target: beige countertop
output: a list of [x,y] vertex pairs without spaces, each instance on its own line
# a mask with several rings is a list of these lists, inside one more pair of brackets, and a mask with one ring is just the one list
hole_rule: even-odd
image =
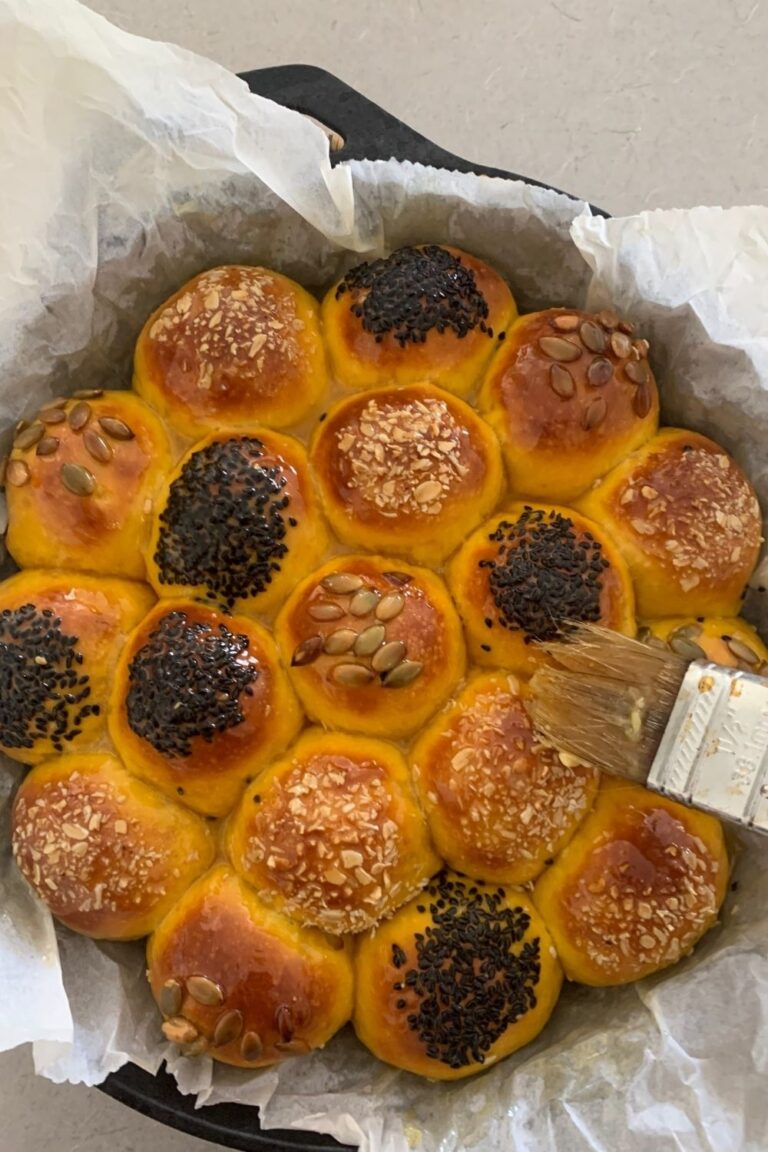
[[[326,68],[450,151],[480,163],[517,171],[589,199],[616,215],[660,207],[768,202],[764,116],[768,103],[768,4],[755,0],[621,0],[484,0],[251,0],[90,0],[90,6],[131,32],[176,42],[238,71],[284,63],[309,63]],[[170,1152],[203,1152],[213,1146],[159,1127],[91,1089],[51,1085],[34,1077],[27,1052],[0,1054],[0,1152]]]

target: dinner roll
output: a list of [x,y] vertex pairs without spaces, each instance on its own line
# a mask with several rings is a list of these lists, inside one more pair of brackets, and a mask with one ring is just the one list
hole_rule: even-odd
[[523,884],[536,877],[569,840],[593,803],[598,781],[597,770],[577,763],[540,744],[525,706],[529,689],[513,676],[502,672],[476,676],[420,735],[409,757],[435,848],[452,869],[485,881],[506,884]]
[[760,510],[754,490],[739,466],[720,446],[705,437],[683,429],[666,428],[616,468],[579,503],[584,513],[598,520],[624,554],[633,576],[639,614],[647,618],[680,615],[737,616],[745,587],[756,562],[761,541]]
[[768,675],[768,649],[752,626],[740,618],[677,617],[650,621],[639,630],[638,638],[646,642],[663,642],[683,658],[706,660],[724,667],[738,668],[745,671],[761,675]]
[[20,572],[0,583],[0,748],[17,761],[31,765],[66,750],[89,751],[105,746],[107,710],[115,663],[127,636],[155,602],[150,588],[138,583],[49,569]]
[[55,916],[73,930],[98,939],[126,940],[148,935],[194,880],[210,866],[215,850],[211,833],[203,820],[132,776],[113,755],[103,753],[87,755],[72,754],[52,759],[32,769],[19,787],[12,812],[12,849],[18,868]]
[[521,674],[530,674],[544,658],[535,641],[554,641],[569,621],[591,621],[630,635],[635,631],[633,590],[627,567],[607,532],[581,514],[564,506],[514,504],[473,533],[449,564],[448,583],[463,619],[471,658],[480,665],[499,666]]
[[275,636],[297,692],[309,716],[327,727],[336,727],[397,740],[416,731],[445,700],[464,673],[465,655],[459,619],[442,581],[430,571],[377,556],[342,555],[332,559],[301,583],[289,598],[277,618]]
[[265,268],[234,265],[211,269],[186,283],[148,319],[137,341],[134,364],[134,388],[183,436],[193,440],[217,428],[250,427],[255,421],[281,428],[300,420],[322,397],[328,383],[320,329],[318,305],[308,292],[286,277]]
[[128,392],[88,390],[52,402],[18,432],[4,472],[8,513],[7,549],[20,567],[57,567],[102,573],[141,580],[146,576],[143,547],[149,535],[155,494],[174,461],[165,428],[154,412],[137,397]]
[[347,544],[406,556],[415,562],[437,566],[465,537],[468,532],[494,509],[501,496],[504,480],[500,451],[493,433],[466,403],[439,389],[426,385],[414,385],[400,388],[383,388],[350,397],[331,410],[314,437],[310,457],[321,491],[326,513],[336,535]]
[[349,270],[327,293],[322,304],[324,331],[333,373],[342,385],[358,389],[384,384],[434,383],[460,395],[466,395],[478,381],[500,338],[517,313],[509,287],[487,263],[453,247],[432,244],[398,249],[385,258],[362,263]]
[[183,458],[161,492],[147,556],[149,578],[160,597],[195,597],[227,610],[264,614],[283,601],[288,591],[319,562],[329,542],[303,446],[291,438],[265,429],[252,428],[247,434],[215,433],[195,445]]
[[231,820],[226,839],[228,852],[236,868],[259,890],[261,897],[303,924],[314,925],[336,934],[366,930],[411,898],[441,865],[429,842],[424,816],[419,808],[405,760],[393,745],[363,737],[309,730],[283,759],[261,774],[246,792]]
[[376,930],[360,937],[355,958],[356,991],[353,1023],[359,1039],[382,1061],[435,1080],[455,1080],[479,1072],[533,1040],[547,1023],[559,996],[563,976],[550,937],[529,896],[520,890],[481,884],[444,871],[418,896]]
[[533,898],[551,933],[567,976],[573,981],[598,986],[624,984],[654,973],[684,957],[715,922],[727,889],[729,867],[721,826],[713,816],[677,803],[640,786],[604,776],[594,809],[550,869],[537,881]]
[[573,309],[554,308],[522,317],[512,326],[489,368],[480,393],[480,408],[495,429],[502,444],[512,492],[517,496],[569,503],[655,433],[658,425],[659,405],[656,384],[647,359],[647,341],[632,339],[633,325],[618,318],[611,309],[595,315]]
[[194,601],[160,602],[129,638],[116,667],[108,730],[130,770],[202,814],[221,817],[232,808],[244,786],[274,756],[282,752],[301,727],[301,713],[285,673],[280,666],[274,642],[266,630],[246,618],[225,616]]
[[220,1062],[244,1068],[257,1068],[321,1048],[349,1019],[352,1006],[352,966],[347,945],[316,930],[302,927],[263,904],[255,892],[226,867],[220,864],[195,884],[165,918],[148,943],[148,978],[155,998],[164,1016],[163,1033],[188,1056],[207,1054]]

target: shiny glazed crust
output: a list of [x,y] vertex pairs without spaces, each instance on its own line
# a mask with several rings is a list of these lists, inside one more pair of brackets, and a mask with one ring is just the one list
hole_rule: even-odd
[[211,832],[199,817],[172,802],[128,773],[114,756],[106,754],[70,755],[50,760],[30,771],[17,792],[12,815],[12,843],[15,860],[28,881],[57,917],[75,931],[101,939],[123,940],[146,937],[212,861],[215,849]]
[[509,330],[489,368],[479,395],[479,407],[497,433],[503,448],[512,494],[533,499],[569,503],[657,431],[659,411],[658,390],[647,360],[647,345],[617,327],[632,328],[608,310],[596,315],[571,309],[551,309],[521,317]]
[[217,866],[185,893],[148,942],[148,975],[153,994],[164,1013],[166,1036],[199,1056],[203,1051],[218,1061],[243,1068],[259,1068],[322,1047],[350,1017],[352,1007],[352,969],[348,945],[316,930],[302,927],[263,904],[255,892],[225,866]]
[[325,355],[320,332],[318,304],[304,289],[286,277],[265,268],[234,265],[213,269],[190,280],[149,317],[137,342],[134,366],[134,386],[138,394],[152,404],[185,437],[192,440],[220,427],[247,427],[257,421],[280,429],[301,419],[321,398],[327,386]]
[[[114,391],[81,402],[75,399],[50,404],[32,424],[43,428],[43,435],[31,448],[14,448],[5,474],[9,518],[7,548],[19,566],[69,568],[140,580],[145,578],[143,547],[149,535],[155,496],[175,460],[166,430],[154,411],[131,393]],[[76,405],[85,403],[91,412],[86,424],[75,429],[71,425]],[[82,484],[93,490],[88,494],[72,490]],[[14,475],[24,476],[28,476],[21,485],[12,481]],[[101,424],[111,421],[112,435]],[[56,416],[56,423],[48,423],[52,414]],[[118,425],[128,430],[128,438]]]
[[494,331],[492,337],[478,325],[461,337],[450,327],[440,333],[435,326],[427,331],[423,342],[407,342],[402,347],[391,330],[378,341],[375,334],[365,329],[361,318],[354,314],[352,307],[364,299],[366,292],[347,291],[338,296],[341,280],[327,292],[322,304],[322,316],[331,369],[336,379],[342,386],[357,389],[393,384],[434,383],[461,396],[467,395],[478,381],[498,342],[498,338],[516,316],[516,307],[508,286],[488,264],[470,254],[446,245],[440,245],[443,250],[459,258],[460,262],[474,274],[476,286],[488,305],[487,325]]
[[594,809],[552,867],[537,881],[533,900],[547,924],[568,978],[585,984],[604,986],[633,982],[674,963],[689,952],[715,921],[727,890],[729,866],[720,822],[706,813],[690,809],[633,784],[605,776]]
[[582,511],[600,522],[626,558],[634,580],[639,615],[650,618],[685,614],[730,616],[738,614],[744,589],[756,562],[761,541],[760,511],[753,488],[735,461],[716,442],[687,430],[666,428],[613,471],[580,502]]

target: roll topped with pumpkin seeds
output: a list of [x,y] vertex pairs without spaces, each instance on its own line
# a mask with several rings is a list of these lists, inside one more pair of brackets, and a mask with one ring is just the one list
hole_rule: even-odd
[[724,667],[730,667],[760,675],[768,675],[768,649],[754,628],[746,621],[740,618],[682,617],[652,620],[640,628],[637,638],[647,642],[664,643],[679,655],[690,660],[707,660]]
[[164,1016],[163,1031],[167,1039],[180,1046],[183,1055],[203,1055],[241,1068],[258,1068],[320,1048],[350,1019],[353,976],[348,944],[313,928],[304,928],[265,905],[254,890],[221,864],[192,886],[155,931],[147,946],[148,977],[153,993]]
[[187,452],[160,492],[146,560],[149,578],[160,597],[194,597],[226,611],[265,614],[279,605],[295,584],[317,564],[330,543],[303,446],[291,437],[254,426],[246,433],[216,432],[203,439]]
[[107,740],[107,715],[115,664],[129,634],[155,603],[151,589],[139,583],[53,570],[27,570],[0,582],[0,748],[12,758],[29,765],[66,751],[86,752],[105,747]]
[[208,270],[184,285],[151,315],[137,341],[134,366],[134,388],[182,435],[192,440],[220,427],[249,427],[255,420],[280,429],[300,420],[322,397],[328,384],[317,302],[298,284],[274,271],[260,267],[233,265]]
[[424,384],[396,388],[381,388],[352,397],[333,407],[315,435],[309,452],[328,517],[337,536],[348,544],[404,555],[415,562],[438,565],[499,502],[504,481],[500,451],[494,433],[466,403],[439,389]]
[[358,389],[391,384],[433,383],[462,396],[470,392],[479,380],[497,344],[516,315],[516,306],[507,284],[488,264],[476,257],[450,246],[427,245],[400,248],[384,258],[360,264],[349,270],[326,294],[322,307],[324,332],[334,376],[342,386]]
[[56,567],[107,574],[132,579],[146,578],[143,548],[150,533],[155,495],[175,462],[168,436],[156,413],[130,392],[87,390],[51,403],[18,432],[4,473],[8,511],[7,548],[20,567]]
[[515,503],[475,531],[451,561],[448,574],[449,585],[463,620],[471,657],[478,665],[502,667],[522,675],[530,675],[545,658],[537,643],[555,640],[570,621],[591,621],[630,635],[635,631],[633,589],[627,566],[606,531],[577,511],[562,506]]
[[718,444],[700,434],[681,429],[666,428],[606,476],[580,503],[580,509],[603,525],[625,557],[633,576],[639,614],[647,618],[687,615],[737,616],[748,580],[756,564],[762,536],[760,510],[754,489],[734,459]]
[[648,342],[634,337],[634,326],[608,309],[594,315],[574,309],[550,309],[521,317],[511,328],[488,370],[478,398],[480,409],[495,429],[501,442],[513,495],[569,503],[653,434],[658,426],[659,405],[656,384],[647,359]]
[[246,618],[225,616],[194,601],[160,602],[128,639],[116,668],[108,725],[113,741],[131,770],[180,802],[206,815],[221,816],[230,811],[246,784],[276,755],[280,754],[301,728],[301,712],[268,631]]
[[132,776],[113,755],[105,754],[69,755],[50,759],[29,771],[16,794],[11,820],[13,854],[21,872],[57,918],[75,931],[100,939],[137,939],[149,934],[193,882],[212,864],[215,848],[211,832],[203,820]]
[[397,739],[413,734],[446,699],[465,671],[465,652],[460,622],[443,582],[431,571],[378,556],[344,555],[327,562],[298,586],[277,617],[275,634],[284,662],[290,666],[291,679],[309,717],[326,726]]
[[260,891],[262,898],[299,921],[338,934],[363,931],[389,915],[424,885],[441,864],[430,845],[426,826],[404,758],[394,745],[364,737],[310,730],[303,735],[288,755],[257,778],[232,816],[226,836],[227,849],[236,869]]

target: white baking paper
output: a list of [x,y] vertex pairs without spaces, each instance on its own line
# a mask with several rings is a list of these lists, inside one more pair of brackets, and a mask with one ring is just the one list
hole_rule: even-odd
[[[0,0],[0,431],[50,395],[78,387],[129,382],[131,347],[146,315],[187,277],[221,261],[273,265],[318,292],[355,259],[408,242],[451,241],[489,259],[508,277],[522,307],[612,302],[641,324],[662,386],[666,419],[711,433],[737,455],[768,504],[768,213],[764,208],[647,213],[627,220],[593,219],[581,203],[524,184],[442,172],[404,163],[356,163],[331,169],[323,131],[293,113],[251,96],[237,79],[209,61],[122,33],[71,0]],[[260,1105],[263,1125],[309,1128],[376,1152],[617,1152],[764,1152],[768,1144],[768,858],[765,843],[744,842],[724,919],[687,962],[656,978],[622,990],[566,989],[551,1025],[534,1044],[482,1077],[454,1085],[432,1085],[378,1063],[345,1030],[321,1053],[252,1075],[201,1061],[176,1060],[161,1036],[144,977],[142,946],[101,946],[57,928],[17,874],[8,855],[8,802],[20,772],[7,767],[0,792],[0,1048],[32,1040],[37,1070],[51,1079],[97,1083],[128,1059],[151,1071],[167,1058],[183,1092],[195,1092],[200,1106],[225,1099]],[[756,591],[750,609],[765,630],[768,621]]]

